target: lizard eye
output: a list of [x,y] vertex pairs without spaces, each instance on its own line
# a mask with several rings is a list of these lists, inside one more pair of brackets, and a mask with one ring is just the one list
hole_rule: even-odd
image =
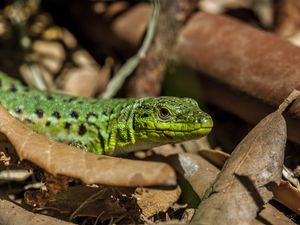
[[171,113],[170,113],[169,109],[165,108],[166,107],[161,107],[159,110],[158,115],[162,120],[166,120],[170,118],[171,117]]

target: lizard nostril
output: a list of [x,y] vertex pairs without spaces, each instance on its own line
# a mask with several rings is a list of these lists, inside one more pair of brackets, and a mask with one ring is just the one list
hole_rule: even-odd
[[210,116],[208,115],[201,118],[201,123],[202,127],[205,127],[209,128],[213,126],[213,122]]
[[208,121],[209,120],[205,117],[204,117],[202,118],[201,119],[201,123],[204,123]]

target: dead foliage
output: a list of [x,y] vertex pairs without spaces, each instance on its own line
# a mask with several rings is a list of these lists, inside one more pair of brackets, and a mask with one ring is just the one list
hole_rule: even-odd
[[[299,220],[299,145],[300,141],[299,130],[299,99],[282,114],[295,97],[290,97],[277,111],[273,111],[293,89],[299,89],[299,49],[294,45],[299,45],[299,4],[297,0],[241,0],[160,0],[161,6],[157,29],[148,51],[141,57],[141,61],[130,76],[122,81],[121,88],[112,91],[119,97],[155,96],[169,94],[183,96],[193,93],[198,100],[205,96],[205,101],[199,101],[203,106],[206,102],[215,122],[215,130],[221,130],[202,140],[163,146],[150,150],[139,152],[120,158],[97,155],[55,142],[33,132],[11,117],[4,108],[0,107],[0,132],[9,139],[0,142],[0,224],[67,224],[71,221],[77,224],[259,224],[296,224]],[[89,1],[77,0],[55,1],[17,0],[0,3],[0,70],[7,73],[41,89],[88,97],[98,97],[105,93],[109,83],[130,57],[137,52],[148,28],[152,8],[148,3],[135,1]],[[228,112],[232,113],[253,125],[258,124],[253,128]],[[286,137],[294,142],[286,142]],[[211,143],[218,148],[213,149]]]

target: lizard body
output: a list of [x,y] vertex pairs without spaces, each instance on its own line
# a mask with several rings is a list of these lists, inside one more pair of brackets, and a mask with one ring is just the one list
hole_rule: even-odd
[[195,139],[207,135],[210,131],[213,125],[211,117],[202,111],[195,100],[188,98],[166,97],[150,98],[152,97],[127,99],[111,99],[105,100],[70,96],[42,91],[25,86],[20,82],[0,73],[0,103],[9,111],[11,115],[23,122],[28,126],[38,133],[43,134],[55,140],[74,145],[99,154],[105,154],[114,155],[144,149],[169,143],[174,143],[186,140]]

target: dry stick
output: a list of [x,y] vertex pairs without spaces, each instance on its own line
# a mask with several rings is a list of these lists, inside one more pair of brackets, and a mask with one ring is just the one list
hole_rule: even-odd
[[172,1],[168,0],[161,0],[161,11],[155,37],[151,46],[145,58],[140,64],[133,75],[130,77],[126,86],[126,97],[156,96],[160,95],[162,83],[168,63],[172,60],[173,54],[173,48],[176,42],[178,33],[184,24],[188,16],[192,14],[193,9],[195,9],[197,4],[195,0],[176,0]]
[[12,169],[8,170],[4,170],[0,171],[0,180],[9,181],[23,181],[27,179],[27,178],[33,174],[33,172],[32,170],[18,169]]
[[101,195],[103,194],[101,193],[105,191],[103,190],[101,190],[97,192],[89,197],[83,202],[79,205],[77,209],[75,209],[73,213],[70,216],[70,220],[73,220],[74,219],[76,215],[79,211],[80,210],[89,203],[93,202],[93,201],[97,200],[97,198]]
[[279,106],[277,110],[278,112],[283,113],[290,104],[297,99],[300,95],[300,91],[299,91],[295,89],[291,92],[291,93]]
[[104,213],[104,211],[102,211],[97,217],[94,223],[94,225],[97,225],[100,218]]
[[149,23],[147,32],[144,40],[142,45],[137,54],[130,58],[121,68],[115,76],[111,80],[108,84],[106,89],[104,93],[100,96],[104,99],[112,98],[119,90],[122,86],[127,77],[132,74],[132,73],[136,68],[140,62],[145,56],[149,48],[155,33],[157,23],[159,14],[160,4],[159,0],[151,0],[152,8],[152,16]]

